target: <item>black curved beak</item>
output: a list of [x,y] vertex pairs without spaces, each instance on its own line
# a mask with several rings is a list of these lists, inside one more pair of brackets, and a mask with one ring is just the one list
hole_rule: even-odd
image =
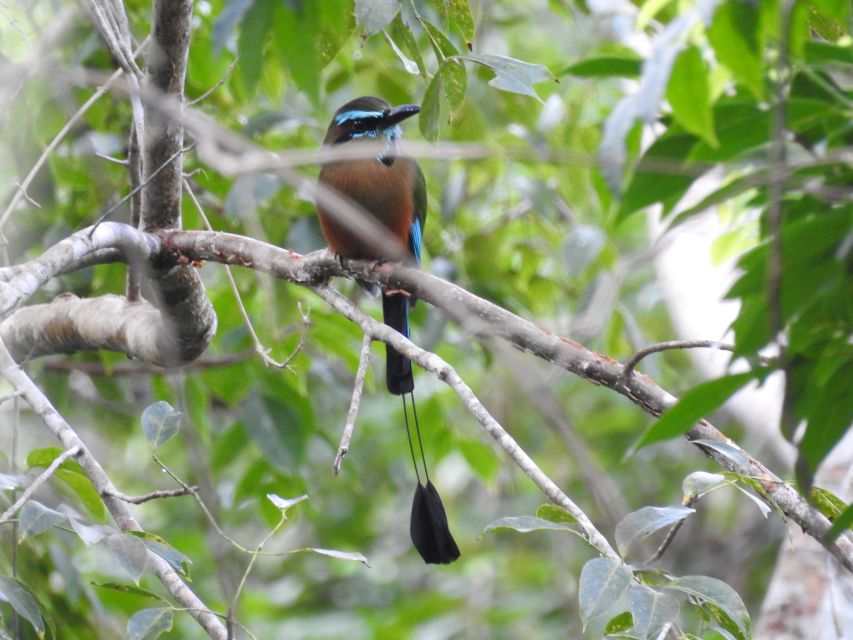
[[406,119],[420,112],[420,105],[402,105],[385,110],[384,117],[385,126],[388,127],[393,126]]

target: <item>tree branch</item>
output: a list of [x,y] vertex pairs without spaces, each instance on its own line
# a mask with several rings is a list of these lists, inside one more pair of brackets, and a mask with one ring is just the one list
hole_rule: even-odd
[[[20,304],[49,278],[50,271],[59,272],[62,267],[57,257],[63,255],[70,260],[80,260],[82,251],[74,255],[68,248],[86,245],[92,250],[105,248],[108,234],[135,251],[143,251],[152,262],[205,260],[245,266],[313,289],[336,309],[376,339],[392,344],[397,350],[450,384],[480,423],[515,457],[516,442],[503,440],[502,430],[455,372],[435,355],[422,351],[399,334],[381,326],[373,327],[371,319],[353,307],[346,299],[327,288],[314,286],[332,276],[356,277],[392,288],[404,289],[440,308],[479,340],[503,340],[520,350],[552,363],[597,385],[607,387],[623,395],[651,415],[659,416],[677,400],[646,375],[634,373],[625,379],[623,365],[608,356],[588,350],[577,342],[550,333],[528,321],[455,285],[430,274],[396,263],[376,264],[372,261],[347,261],[343,266],[326,250],[304,256],[263,242],[232,234],[191,231],[165,231],[154,234],[139,234],[126,225],[105,222],[92,237],[101,243],[82,240],[85,230],[67,238],[25,267],[17,267],[17,275],[0,288],[0,295],[8,288],[15,297],[15,304],[0,298],[0,312]],[[700,420],[686,435],[689,440],[715,440],[741,451],[739,459],[699,445],[703,452],[725,469],[755,479],[766,493],[765,498],[816,540],[823,541],[831,523],[790,486],[704,420]],[[847,533],[826,547],[849,569],[853,570],[853,539]],[[560,505],[559,489],[554,486],[545,493]]]
[[[135,520],[125,504],[115,496],[117,491],[103,469],[74,431],[52,405],[48,399],[13,359],[5,345],[0,341],[0,374],[20,393],[36,414],[67,450],[78,449],[77,462],[102,497],[105,505],[115,521],[122,531],[142,530],[141,525]],[[148,550],[148,565],[174,599],[192,615],[213,640],[226,640],[227,634],[225,628],[218,619],[183,581],[166,561]]]

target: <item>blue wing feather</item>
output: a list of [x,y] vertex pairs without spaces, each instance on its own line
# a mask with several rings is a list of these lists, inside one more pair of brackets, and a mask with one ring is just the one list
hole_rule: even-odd
[[420,220],[416,218],[411,225],[409,235],[409,242],[412,253],[414,256],[418,265],[420,265],[422,248],[422,229]]

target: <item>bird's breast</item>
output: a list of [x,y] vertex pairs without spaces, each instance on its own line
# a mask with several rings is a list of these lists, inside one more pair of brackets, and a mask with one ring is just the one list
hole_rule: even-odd
[[[389,166],[374,159],[330,163],[323,166],[320,175],[320,182],[332,188],[358,205],[388,229],[394,237],[398,238],[403,247],[407,245],[409,231],[414,219],[414,184],[415,178],[414,161],[409,158],[399,157]],[[376,258],[387,257],[398,252],[397,248],[388,247],[384,251],[365,239],[355,235],[345,222],[347,217],[333,216],[326,206],[318,206],[322,231],[332,251],[343,256],[357,258]]]

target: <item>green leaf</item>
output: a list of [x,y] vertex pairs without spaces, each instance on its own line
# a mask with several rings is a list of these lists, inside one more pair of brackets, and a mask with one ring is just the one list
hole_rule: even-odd
[[812,486],[808,493],[808,500],[825,516],[829,519],[834,521],[848,506],[843,500],[826,489],[816,486]]
[[729,375],[702,383],[686,392],[678,401],[663,414],[657,422],[647,429],[635,447],[640,448],[650,444],[675,437],[686,432],[700,419],[716,410],[734,393],[756,378],[754,371]]
[[162,607],[164,608],[150,608],[140,610],[133,614],[128,621],[126,636],[126,640],[156,640],[162,634],[171,630],[173,622],[173,612],[171,608]]
[[5,576],[0,576],[0,598],[8,602],[17,613],[31,624],[40,638],[44,638],[45,632],[45,624],[37,601],[30,590],[24,583],[17,579]]
[[639,77],[642,69],[643,60],[639,58],[610,56],[601,56],[586,59],[570,65],[556,75],[572,75],[580,77]]
[[495,73],[495,77],[489,81],[488,85],[501,90],[530,96],[542,102],[532,85],[537,83],[556,80],[554,76],[544,65],[529,63],[509,57],[499,55],[483,54],[474,55],[470,54],[461,57],[489,68]]
[[362,33],[362,37],[366,37],[382,31],[394,18],[400,12],[400,4],[399,0],[355,0],[355,11],[356,21]]
[[618,217],[622,219],[652,204],[662,202],[670,206],[685,193],[697,176],[690,175],[689,166],[684,160],[697,142],[694,136],[686,134],[674,134],[661,137],[646,151],[639,166],[632,176],[629,184],[624,193]]
[[421,102],[421,110],[418,123],[420,132],[425,139],[432,142],[436,140],[438,136],[439,129],[441,81],[440,75],[436,74],[432,79],[428,85]]
[[[389,26],[389,30],[386,34],[395,52],[402,62],[409,73],[417,73],[426,78],[428,76],[424,62],[417,43],[411,29],[407,24],[403,22],[402,15],[399,11]],[[408,65],[414,60],[415,68],[413,69]],[[402,47],[402,52],[398,47]]]
[[451,113],[457,109],[461,104],[465,96],[467,84],[467,73],[463,64],[456,60],[446,60],[440,67],[437,74],[441,77],[442,83],[441,87],[447,100]]
[[611,618],[605,627],[605,635],[608,636],[617,634],[627,632],[634,626],[633,618],[630,611],[625,611]]
[[[106,515],[106,510],[100,496],[77,462],[72,459],[66,459],[55,472],[55,476],[61,480],[63,484],[69,488],[88,510],[95,519],[102,520]],[[27,464],[28,468],[48,467],[58,456],[62,454],[63,450],[57,447],[48,447],[29,451],[27,458]]]
[[[63,453],[63,449],[56,447],[48,447],[44,448],[31,450],[27,455],[26,463],[28,468],[43,467],[49,467],[52,462]],[[67,459],[60,468],[64,467],[71,461]]]
[[684,49],[677,57],[674,63],[667,88],[667,98],[672,108],[674,119],[688,131],[700,137],[714,148],[719,144],[715,134],[709,82],[709,73],[698,47],[691,46]]
[[371,567],[367,559],[363,554],[356,552],[348,552],[330,549],[309,547],[304,548],[294,549],[288,552],[292,554],[308,552],[343,560],[359,562],[369,567]]
[[635,544],[663,528],[669,526],[687,518],[691,514],[695,513],[694,509],[680,505],[665,507],[659,507],[647,506],[626,515],[617,525],[615,533],[616,542],[621,554],[625,556]]
[[19,523],[18,540],[20,542],[29,537],[37,535],[67,520],[65,515],[47,507],[38,502],[33,500],[28,500],[21,509],[18,515]]
[[[281,62],[286,66],[296,86],[305,93],[314,105],[319,105],[323,63],[323,50],[317,46],[323,32],[323,23],[322,19],[323,3],[303,2],[296,4],[285,2],[273,2],[276,9],[273,36]],[[338,20],[346,20],[345,15],[338,15]]]
[[189,579],[189,567],[192,563],[191,559],[171,546],[166,540],[159,536],[145,531],[128,531],[127,535],[135,537],[143,543],[147,549],[154,553],[163,559],[179,573]]
[[133,585],[109,581],[104,583],[91,582],[92,585],[101,588],[108,589],[119,592],[152,599],[168,604],[166,600],[157,594],[146,589]]
[[76,470],[60,468],[56,470],[56,477],[62,480],[73,492],[93,517],[98,520],[103,520],[106,516],[106,508],[100,496],[87,476],[78,467]]
[[750,620],[749,615],[738,593],[727,584],[717,579],[705,576],[685,576],[675,580],[668,585],[669,587],[683,592],[704,602],[712,604],[722,612],[740,631],[743,637],[750,637]]
[[443,95],[451,111],[457,109],[464,98],[467,84],[467,73],[463,65],[456,59],[443,61],[427,88],[421,103],[421,112],[419,118],[419,129],[426,140],[433,141],[437,139],[439,130],[439,119],[441,111],[440,97]]
[[107,546],[133,581],[138,583],[147,565],[147,557],[148,555],[146,547],[142,541],[132,535],[125,533],[109,535],[106,539]]
[[741,0],[728,0],[717,8],[711,26],[708,30],[707,34],[716,54],[717,59],[728,68],[732,75],[758,99],[763,99],[765,91],[763,76],[764,70],[762,56],[762,48],[759,43],[760,21],[760,10],[757,4]]
[[147,439],[155,448],[172,438],[178,431],[182,416],[181,412],[176,411],[166,401],[159,401],[144,409],[141,419],[142,428]]
[[584,629],[594,619],[609,612],[612,607],[620,600],[627,591],[631,583],[632,573],[623,563],[609,558],[593,558],[585,564],[581,573],[579,585],[579,605],[582,624]]
[[448,7],[448,15],[451,26],[457,29],[464,40],[468,49],[472,50],[472,41],[474,34],[474,22],[473,17],[468,0],[445,0]]
[[851,3],[847,0],[808,0],[805,4],[809,17],[809,26],[822,37],[833,42],[837,41],[849,32],[849,27],[851,15]]
[[508,516],[499,518],[486,526],[483,531],[485,533],[500,530],[512,530],[522,533],[527,533],[536,531],[549,530],[567,531],[573,533],[577,533],[574,529],[562,523],[558,523],[532,516]]
[[663,627],[677,620],[679,611],[679,604],[672,596],[652,589],[646,586],[633,584],[630,588],[629,595],[630,609],[634,624],[634,631],[640,639],[658,638]]
[[442,31],[418,14],[415,14],[418,20],[425,30],[435,53],[440,63],[444,62],[447,57],[459,56],[459,51],[445,35]]
[[238,43],[239,66],[244,87],[249,97],[253,96],[262,72],[263,65],[265,60],[264,50],[273,24],[273,17],[276,3],[265,0],[256,0],[241,22]]
[[800,366],[801,359],[796,359],[789,369],[789,384],[801,379],[804,390],[800,393],[787,393],[797,415],[806,419],[806,429],[798,446],[799,455],[796,467],[799,482],[805,487],[810,487],[813,475],[823,460],[847,432],[853,420],[853,394],[838,381],[853,380],[853,359],[848,360],[832,372],[832,378],[822,383],[815,375],[813,366]]
[[484,482],[491,483],[496,479],[498,473],[501,469],[501,462],[491,447],[477,440],[464,438],[457,439],[457,447],[465,459],[468,464]]
[[847,530],[853,528],[853,505],[848,505],[844,511],[836,518],[826,537],[828,543],[834,540],[840,535]]
[[840,45],[818,41],[810,41],[805,44],[805,50],[806,62],[812,65],[818,65],[824,63],[839,63],[845,65],[853,65],[853,47]]
[[546,504],[537,508],[536,515],[537,517],[554,523],[563,524],[575,524],[577,521],[568,511],[556,505]]

